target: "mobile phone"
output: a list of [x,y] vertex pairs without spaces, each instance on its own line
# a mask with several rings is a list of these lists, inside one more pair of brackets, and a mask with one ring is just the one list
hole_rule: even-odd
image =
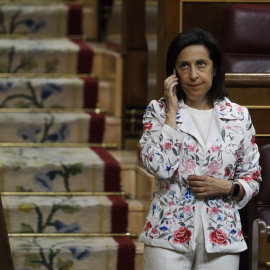
[[[173,69],[173,75],[178,75],[176,73],[176,69],[174,67]],[[176,95],[176,87],[174,87],[173,90],[173,95]]]

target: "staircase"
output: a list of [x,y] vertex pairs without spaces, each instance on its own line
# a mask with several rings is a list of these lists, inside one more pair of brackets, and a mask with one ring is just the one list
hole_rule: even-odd
[[[90,14],[91,10],[76,2],[69,4],[59,1],[38,1],[34,4],[26,1],[16,2],[11,0],[0,5],[0,83],[0,171],[1,177],[0,188],[15,270],[58,270],[62,269],[89,270],[123,270],[142,269],[142,246],[129,237],[140,232],[145,214],[145,205],[137,200],[138,194],[137,187],[139,175],[144,175],[136,165],[136,156],[129,162],[125,155],[130,157],[132,153],[118,150],[121,146],[121,56],[108,52],[94,42],[90,43],[82,39],[84,33],[83,26],[89,21],[89,17],[83,20],[83,14]],[[146,174],[151,183],[152,178]]]

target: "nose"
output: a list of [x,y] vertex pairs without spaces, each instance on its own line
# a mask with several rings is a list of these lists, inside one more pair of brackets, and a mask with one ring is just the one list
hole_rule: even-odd
[[194,81],[195,80],[198,78],[198,75],[196,67],[192,66],[190,70],[190,80]]

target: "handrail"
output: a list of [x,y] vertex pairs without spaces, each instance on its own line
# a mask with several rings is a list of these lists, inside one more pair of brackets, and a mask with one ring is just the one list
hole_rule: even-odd
[[270,73],[226,73],[225,76],[225,82],[226,86],[233,85],[240,85],[247,86],[245,85],[252,86],[250,85],[256,86],[260,86],[264,85],[266,86],[270,86]]

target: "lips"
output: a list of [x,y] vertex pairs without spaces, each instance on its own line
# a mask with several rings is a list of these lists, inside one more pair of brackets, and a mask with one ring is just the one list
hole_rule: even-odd
[[197,84],[195,85],[188,85],[191,87],[197,87],[203,84]]

